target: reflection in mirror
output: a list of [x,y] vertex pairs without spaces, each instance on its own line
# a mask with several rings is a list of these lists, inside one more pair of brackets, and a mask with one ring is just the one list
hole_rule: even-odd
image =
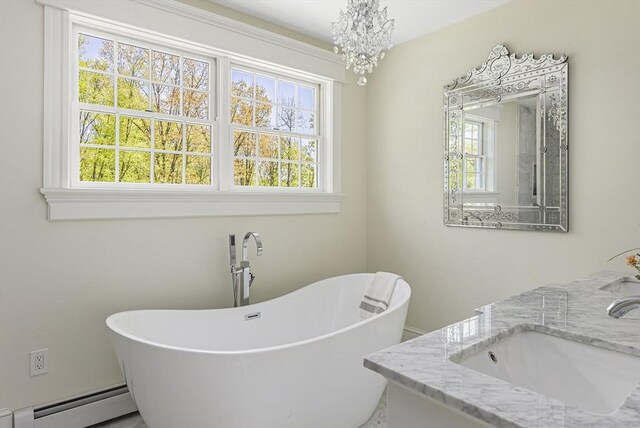
[[518,59],[499,44],[492,52],[487,62],[445,87],[445,225],[458,226],[567,231],[567,70],[566,55],[554,60],[552,55],[544,55],[539,60],[528,54]]
[[483,203],[491,202],[503,206],[525,206],[538,205],[536,187],[537,160],[536,155],[537,140],[536,136],[537,96],[534,95],[510,100],[504,103],[473,107],[464,112],[464,176],[463,189],[468,195],[464,204]]

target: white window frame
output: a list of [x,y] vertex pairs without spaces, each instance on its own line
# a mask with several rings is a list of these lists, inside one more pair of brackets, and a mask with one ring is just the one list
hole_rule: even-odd
[[479,156],[463,154],[465,158],[478,158],[482,159],[483,167],[483,189],[466,189],[466,163],[463,162],[463,184],[465,191],[473,202],[489,202],[497,197],[496,181],[497,171],[496,159],[497,141],[497,133],[498,121],[484,117],[467,114],[464,121],[482,125],[480,138],[481,142],[481,153]]
[[[198,190],[218,188],[216,169],[214,163],[219,153],[217,137],[218,132],[217,113],[218,108],[217,79],[217,58],[207,51],[196,47],[188,52],[168,41],[161,45],[145,40],[133,39],[127,34],[115,34],[77,22],[72,24],[71,83],[71,112],[70,155],[69,178],[70,188],[86,189],[99,188],[122,189],[172,190],[187,189]],[[152,121],[157,120],[205,125],[211,128],[211,185],[141,183],[81,181],[79,175],[79,137],[78,132],[80,111],[90,111],[100,113],[115,115],[116,139],[114,148],[116,152],[115,167],[115,176],[119,173],[118,153],[121,149],[118,144],[119,136],[119,116],[143,118]],[[151,50],[156,50],[209,63],[209,94],[209,119],[192,118],[182,115],[172,115],[142,110],[125,109],[117,106],[118,89],[117,56],[117,45],[121,42]],[[80,33],[114,41],[114,68],[113,73],[98,73],[111,75],[114,80],[114,106],[109,106],[88,104],[79,102],[78,92],[79,74],[77,39]],[[186,146],[185,142],[186,126],[183,126],[183,147],[181,151],[184,155],[182,174],[186,174]],[[189,90],[182,78],[179,87]],[[150,166],[150,175],[153,179],[153,161]],[[156,151],[152,145],[148,151],[152,153]],[[149,102],[152,103],[152,95],[149,91]],[[91,69],[83,69],[83,71],[98,72]],[[124,149],[137,151],[128,147]],[[101,148],[111,148],[109,145]],[[148,79],[135,79],[152,81]]]
[[[224,123],[229,126],[228,141],[232,141],[232,134],[236,129],[251,132],[263,132],[267,134],[281,133],[288,134],[300,139],[318,139],[317,162],[318,166],[316,179],[317,187],[313,188],[300,187],[296,188],[257,186],[238,186],[234,184],[233,168],[232,163],[224,163],[228,170],[223,172],[229,183],[229,187],[238,192],[251,192],[255,191],[268,192],[289,192],[322,193],[324,188],[331,185],[326,178],[327,170],[321,166],[326,165],[328,152],[324,147],[330,143],[326,137],[326,120],[324,114],[324,105],[330,101],[323,96],[326,89],[324,83],[306,79],[302,76],[284,72],[280,70],[269,70],[257,68],[249,62],[235,61],[231,62],[227,70],[229,74],[227,81],[231,82],[231,69],[236,69],[256,74],[263,73],[269,77],[274,77],[281,80],[293,81],[297,84],[309,85],[318,88],[318,93],[316,97],[316,104],[314,112],[319,120],[316,124],[317,134],[304,134],[297,132],[284,132],[267,128],[234,124],[228,120]],[[229,112],[232,95],[228,93],[227,98],[226,111]]]
[[[170,0],[132,0],[117,3],[113,8],[104,8],[104,2],[89,0],[77,2],[69,0],[36,0],[45,5],[44,173],[42,193],[48,201],[48,220],[111,219],[208,216],[339,213],[344,195],[340,191],[341,86],[344,75],[340,61],[330,52],[261,30]],[[113,188],[74,183],[70,176],[70,161],[74,146],[71,139],[77,130],[73,127],[73,79],[69,79],[75,68],[74,30],[78,26],[104,32],[120,37],[188,53],[195,51],[202,56],[215,59],[216,81],[214,92],[217,96],[215,108],[211,99],[210,112],[217,113],[216,126],[212,136],[212,150],[216,150],[211,186],[206,189],[186,188],[152,188],[141,186],[129,186]],[[318,155],[323,162],[320,189],[263,189],[259,188],[239,189],[232,185],[232,163],[225,165],[225,159],[232,159],[228,123],[230,80],[224,76],[232,62],[268,72],[288,75],[298,80],[306,80],[320,85],[319,100],[324,145]],[[171,17],[182,22],[177,31],[172,27],[171,31],[198,35],[193,40],[154,31],[141,29],[147,21],[136,23],[141,11],[165,19]],[[223,41],[239,47],[237,53],[203,43],[209,39],[209,33],[226,31],[228,36]],[[295,70],[287,62],[304,64],[307,70]],[[271,54],[263,54],[266,46]]]
[[463,163],[463,190],[470,192],[484,192],[486,189],[487,174],[486,161],[485,151],[486,153],[485,123],[481,121],[469,119],[465,116],[465,127],[463,139],[465,148],[467,143],[466,130],[466,126],[467,124],[478,127],[478,136],[477,140],[478,150],[477,154],[468,153],[464,150],[464,159],[476,159],[479,163],[481,167],[481,181],[482,185],[481,187],[467,188],[467,171],[466,162]]

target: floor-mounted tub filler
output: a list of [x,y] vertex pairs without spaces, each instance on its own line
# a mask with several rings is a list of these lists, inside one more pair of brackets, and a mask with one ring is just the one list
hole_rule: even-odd
[[403,279],[397,281],[388,310],[367,319],[360,319],[358,308],[366,287],[374,274],[352,274],[319,281],[286,295],[269,301],[236,308],[208,310],[140,310],[115,314],[106,319],[125,380],[143,418],[150,428],[177,427],[323,427],[357,427],[367,421],[376,407],[386,383],[383,377],[363,367],[363,356],[399,343],[407,312],[411,289]]

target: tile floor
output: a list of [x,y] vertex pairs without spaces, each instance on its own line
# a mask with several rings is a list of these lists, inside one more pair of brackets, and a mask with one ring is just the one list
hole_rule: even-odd
[[[132,414],[123,416],[103,423],[92,426],[91,428],[146,428],[148,427],[137,412]],[[378,405],[371,418],[363,425],[359,428],[387,428],[387,392],[385,390]]]

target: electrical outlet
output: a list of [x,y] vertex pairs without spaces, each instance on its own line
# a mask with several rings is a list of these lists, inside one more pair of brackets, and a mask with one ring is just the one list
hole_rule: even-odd
[[44,374],[48,372],[48,349],[43,349],[39,350],[30,352],[30,376],[34,376]]

